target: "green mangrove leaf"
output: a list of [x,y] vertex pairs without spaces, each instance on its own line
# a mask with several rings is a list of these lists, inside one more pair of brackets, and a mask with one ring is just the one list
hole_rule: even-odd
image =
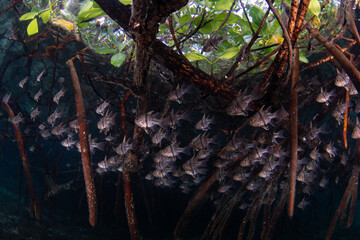
[[299,55],[299,61],[307,64],[309,63],[308,59],[301,53]]
[[51,10],[48,10],[40,14],[40,16],[44,24],[48,22],[50,18],[51,14]]
[[27,32],[29,36],[34,34],[38,33],[38,25],[37,20],[36,18],[32,20],[29,24],[27,28]]
[[[231,13],[226,23],[227,24],[234,24],[238,22],[241,18],[240,16],[233,13]],[[227,15],[227,13],[219,13],[221,14],[216,14],[214,18],[214,20],[218,21],[223,22]]]
[[28,12],[30,13],[26,13],[20,17],[20,21],[23,21],[32,19],[39,13],[37,12]]
[[117,52],[117,50],[115,49],[104,47],[100,47],[98,48],[94,48],[95,52],[99,53],[100,54],[113,54]]
[[191,15],[192,14],[185,14],[182,16],[181,17],[178,21],[180,24],[183,24],[189,21],[193,18]]
[[106,14],[105,13],[101,8],[93,8],[85,11],[84,11],[77,16],[78,20],[83,21],[89,20]]
[[119,0],[122,4],[127,5],[131,5],[132,1],[133,0]]
[[239,47],[232,47],[227,49],[217,58],[220,59],[229,59],[234,57],[239,53],[240,49]]
[[85,2],[81,4],[81,7],[79,13],[80,15],[81,13],[90,9],[93,7],[93,1],[88,0],[86,1]]
[[254,23],[258,26],[260,26],[262,20],[264,16],[264,13],[261,8],[255,5],[253,5],[250,10],[249,13],[250,17],[251,16],[253,23]]
[[214,20],[211,20],[204,25],[204,26],[199,29],[199,33],[200,32],[204,34],[209,34],[213,32],[215,28]]
[[220,0],[216,2],[215,5],[215,9],[216,11],[220,11],[229,10],[232,4],[233,0]]
[[320,4],[318,0],[311,0],[309,4],[308,8],[311,12],[312,13],[316,16],[318,16],[320,14],[321,10]]
[[192,61],[196,61],[205,59],[207,58],[203,55],[199,53],[195,52],[188,52],[190,53],[186,53],[185,56],[188,60]]
[[124,53],[120,52],[115,54],[111,57],[111,64],[115,66],[116,67],[120,67],[126,59],[126,55]]

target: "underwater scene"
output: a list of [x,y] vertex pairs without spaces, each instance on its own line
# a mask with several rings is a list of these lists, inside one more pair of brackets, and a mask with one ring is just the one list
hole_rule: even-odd
[[360,71],[360,37],[359,33],[360,3],[356,1],[331,1],[311,0],[291,1],[179,0],[175,1],[123,0],[0,0],[0,240],[72,239],[76,240],[157,239],[277,239],[281,240],[294,239],[360,239],[360,208],[357,202],[360,167]]

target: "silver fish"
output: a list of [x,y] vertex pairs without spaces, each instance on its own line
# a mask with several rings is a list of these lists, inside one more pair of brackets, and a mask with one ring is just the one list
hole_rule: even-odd
[[248,110],[252,111],[253,110],[250,104],[252,101],[257,100],[263,97],[263,95],[259,93],[259,89],[255,87],[250,94],[246,94],[247,90],[241,91],[238,92],[236,97],[230,104],[226,109],[227,114],[231,116],[248,116]]
[[251,191],[256,191],[261,188],[262,184],[262,182],[258,181],[252,181],[254,182],[250,182],[247,186],[246,188]]
[[24,131],[24,132],[26,135],[30,134],[31,130],[31,128],[30,127],[26,127]]
[[338,68],[337,70],[337,75],[335,79],[335,85],[338,87],[344,87],[344,88],[350,83],[350,79],[346,72],[342,72],[342,73],[338,71]]
[[57,119],[61,118],[63,114],[63,111],[60,111],[59,107],[57,107],[53,113],[47,118],[47,122],[53,126],[51,127],[53,127]]
[[134,150],[134,146],[130,141],[130,139],[126,140],[125,136],[122,143],[121,143],[115,148],[113,149],[115,150],[117,154],[121,155],[125,155],[130,150]]
[[36,119],[40,114],[40,112],[39,107],[36,107],[30,114],[31,120],[33,121],[37,120]]
[[195,149],[198,150],[204,150],[208,148],[210,144],[214,144],[216,141],[217,136],[213,136],[211,139],[209,136],[211,134],[207,133],[204,133],[197,136],[193,139],[191,141],[189,145],[190,146]]
[[96,113],[101,115],[103,116],[107,107],[109,106],[110,102],[111,101],[105,100],[104,102],[99,105],[96,109]]
[[64,96],[67,90],[67,89],[63,87],[63,88],[60,89],[58,93],[57,92],[53,98],[53,101],[57,104],[59,104],[60,98]]
[[60,136],[59,137],[63,135],[64,133],[68,133],[70,132],[70,128],[66,128],[66,127],[65,123],[61,123],[55,127],[51,130],[51,133],[56,136]]
[[11,96],[11,92],[9,92],[3,96],[2,100],[4,103],[8,103],[9,100]]
[[12,118],[11,122],[16,125],[18,125],[18,124],[23,122],[24,120],[24,119],[21,112],[19,113],[13,118]]
[[319,186],[323,188],[325,188],[327,185],[329,181],[327,177],[325,176],[323,176],[319,183]]
[[152,138],[151,140],[153,144],[158,145],[156,144],[160,144],[163,139],[166,139],[166,132],[162,127]]
[[20,81],[18,85],[19,85],[19,87],[23,88],[26,82],[28,81],[29,77],[30,76],[26,76],[25,78]]
[[123,157],[118,155],[114,155],[116,156],[112,156],[108,159],[108,163],[112,165],[119,165],[123,163]]
[[168,96],[168,100],[171,101],[175,101],[179,103],[180,105],[183,101],[183,98],[185,94],[189,93],[190,89],[191,91],[191,87],[190,85],[186,86],[182,85],[181,86],[178,84],[175,90],[171,92]]
[[268,170],[263,169],[259,172],[258,176],[266,180],[268,180],[271,176],[272,172]]
[[89,136],[90,147],[90,151],[93,155],[95,153],[95,149],[97,149],[101,151],[104,151],[106,143],[107,142],[97,142],[97,138],[92,139],[90,134]]
[[105,140],[109,142],[111,142],[115,140],[115,137],[111,135],[107,135],[106,137],[105,135]]
[[310,122],[310,129],[308,133],[303,138],[304,141],[311,140],[315,140],[313,139],[318,138],[319,134],[323,134],[329,132],[326,129],[326,125],[324,124],[318,128],[312,126],[312,122]]
[[265,129],[266,130],[268,130],[268,125],[272,119],[276,118],[277,117],[277,113],[271,113],[269,110],[269,108],[265,110],[263,105],[260,110],[251,117],[249,121],[249,124],[254,127],[261,127]]
[[256,142],[250,143],[244,138],[240,138],[235,136],[233,136],[228,142],[225,146],[225,150],[228,151],[242,151],[246,149],[244,148],[248,149],[255,146],[256,144]]
[[238,172],[234,174],[232,178],[233,178],[233,180],[242,182],[246,180],[246,179],[250,177],[251,173],[243,172]]
[[315,160],[316,161],[318,160],[321,155],[318,149],[317,148],[316,146],[310,153],[309,155],[311,159]]
[[42,123],[43,124],[39,124],[38,128],[40,129],[38,130],[43,130],[47,128],[47,126],[46,125]]
[[65,82],[65,78],[63,77],[59,77],[58,81],[60,84]]
[[[96,138],[92,139],[90,133],[89,137],[89,141],[90,149],[91,154],[94,154],[95,153],[95,149],[97,149],[101,151],[104,151],[106,143],[104,142],[97,142],[98,139]],[[76,146],[79,152],[81,152],[81,149],[80,142],[78,142],[77,141]]]
[[45,139],[46,139],[50,136],[51,136],[50,130],[48,129],[44,129],[40,131],[40,135]]
[[206,131],[210,128],[210,125],[214,124],[215,118],[215,117],[214,115],[211,119],[211,117],[206,117],[206,114],[204,114],[202,119],[195,124],[195,128],[199,130]]
[[210,150],[209,148],[205,150],[201,150],[197,152],[197,156],[199,159],[203,159],[209,157],[212,153],[213,152],[211,148]]
[[249,157],[251,157],[253,159],[261,159],[264,155],[269,153],[270,155],[271,151],[271,147],[269,146],[266,148],[257,148],[259,147],[252,148],[252,149],[249,153]]
[[354,108],[355,113],[358,113],[356,114],[360,113],[360,103],[358,100],[355,104],[355,110]]
[[43,90],[41,89],[35,94],[34,99],[37,103],[39,99],[42,95],[43,93]]
[[69,149],[78,142],[74,140],[70,137],[69,137],[65,139],[61,142],[61,145],[68,149]]
[[309,201],[305,201],[307,200],[304,198],[298,203],[297,207],[303,211],[304,211],[305,207],[309,205]]
[[345,152],[344,151],[341,157],[341,161],[340,161],[343,166],[345,166],[347,164],[347,160],[348,160],[347,156]]
[[107,160],[107,156],[105,156],[104,160],[98,163],[98,167],[103,168],[101,169],[112,170],[117,170],[118,167],[122,162],[121,158],[118,156],[113,156],[108,159]]
[[98,166],[99,167],[103,169],[108,169],[111,165],[108,163],[107,156],[104,157],[106,158],[102,161],[101,161],[97,164]]
[[107,172],[107,169],[102,168],[98,167],[97,169],[96,167],[96,171],[95,169],[96,173],[98,173],[100,175],[101,175]]
[[238,94],[238,95],[230,104],[226,109],[227,114],[231,116],[248,116],[248,107],[250,102],[254,100],[254,98],[252,95]]
[[317,160],[311,160],[307,165],[306,163],[305,169],[309,171],[313,171],[317,169],[319,165],[319,161]]
[[335,89],[330,92],[324,92],[321,86],[320,91],[320,92],[316,99],[317,102],[322,103],[326,103],[327,106],[328,104],[328,100],[329,102],[330,97],[335,96],[335,91],[336,91]]
[[183,164],[182,166],[186,174],[191,175],[189,176],[201,175],[205,175],[207,171],[206,165],[206,161],[205,160],[201,160],[201,161],[195,156],[194,156]]
[[166,126],[171,128],[174,129],[179,125],[179,121],[181,120],[185,120],[189,121],[190,119],[190,111],[186,111],[182,113],[174,113],[173,109],[164,119],[163,118],[160,124],[161,127],[165,127]]
[[156,163],[171,162],[175,162],[176,160],[176,158],[174,157],[166,157],[161,154],[162,153],[158,153],[154,156],[154,160],[152,160]]
[[350,83],[346,86],[346,88],[349,92],[350,97],[351,96],[359,94],[358,93],[358,92],[355,86],[352,82],[348,82]]
[[313,181],[314,180],[314,176],[312,172],[307,172],[304,166],[301,171],[298,173],[297,177],[297,181],[299,181],[305,183],[309,183]]
[[336,149],[331,141],[330,143],[325,146],[325,150],[329,155],[331,158],[335,157],[336,153]]
[[46,70],[45,68],[41,73],[37,76],[36,81],[40,82]]
[[226,193],[230,192],[233,187],[233,185],[231,184],[222,184],[217,190],[218,193]]
[[74,120],[69,123],[69,126],[77,133],[79,128],[78,121],[77,119]]
[[101,118],[97,124],[97,126],[100,131],[100,133],[103,132],[106,134],[108,133],[115,124],[115,121],[116,113],[113,113],[110,111],[108,109],[104,117]]
[[150,128],[156,126],[162,126],[162,120],[155,117],[155,113],[154,115],[153,111],[147,112],[149,113],[139,115],[135,120],[135,124],[142,128]]
[[166,157],[176,157],[178,154],[183,153],[188,155],[190,154],[187,147],[182,147],[184,148],[179,147],[179,144],[175,142],[172,143],[172,144],[161,150],[160,151],[161,154]]
[[360,124],[358,118],[356,118],[356,123],[351,135],[352,138],[355,139],[359,139],[360,137]]
[[29,150],[30,152],[34,152],[35,150],[35,145],[31,145],[33,146],[30,146]]
[[332,116],[336,119],[339,125],[340,125],[342,120],[343,120],[344,116],[344,114],[346,107],[351,107],[352,105],[350,101],[348,102],[350,103],[346,103],[346,101],[339,101],[332,112]]

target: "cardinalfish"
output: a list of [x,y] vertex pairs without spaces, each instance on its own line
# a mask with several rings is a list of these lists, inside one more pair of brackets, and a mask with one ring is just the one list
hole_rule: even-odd
[[19,85],[19,87],[23,88],[27,81],[28,81],[29,77],[30,76],[27,76],[21,80],[18,85]]
[[53,126],[51,127],[53,127],[57,119],[61,118],[64,112],[59,109],[59,107],[57,107],[53,113],[47,118],[47,122]]
[[252,94],[245,94],[246,90],[243,92],[240,91],[235,98],[226,109],[227,114],[231,116],[248,116],[248,111],[252,111],[253,110],[250,104],[253,101],[262,98],[262,95],[257,92],[259,91],[255,88],[251,93]]
[[115,126],[115,121],[116,113],[113,113],[110,111],[108,109],[104,117],[101,118],[97,124],[97,126],[100,131],[100,133],[103,132],[106,134],[110,131],[113,126]]
[[162,120],[157,118],[153,111],[150,111],[150,112],[143,114],[139,115],[135,120],[135,124],[142,128],[147,129],[147,128],[151,128],[155,126],[162,126]]
[[37,103],[38,102],[43,93],[43,90],[41,89],[34,95],[34,99]]
[[202,119],[195,124],[195,129],[201,130],[203,131],[207,131],[210,127],[211,124],[212,126],[215,122],[215,116],[211,117],[207,117],[206,114],[204,114]]
[[60,89],[58,93],[57,92],[53,98],[53,101],[57,104],[59,104],[60,98],[64,96],[67,90],[67,89],[63,87],[63,88]]
[[11,96],[11,92],[9,92],[2,97],[2,101],[5,103],[9,103],[8,102]]
[[37,76],[36,81],[39,82],[40,82],[43,77],[43,76],[45,73],[46,69],[45,69]]
[[321,86],[320,91],[320,92],[316,99],[317,102],[321,103],[325,103],[326,105],[330,104],[327,102],[329,101],[331,97],[335,96],[336,89],[335,91],[335,89],[330,92],[325,92]]
[[35,121],[36,119],[40,114],[40,112],[39,107],[37,107],[30,113],[30,117],[32,121]]
[[161,150],[160,151],[161,154],[166,157],[175,157],[179,155],[181,153],[183,153],[187,155],[191,154],[190,151],[191,150],[187,147],[179,147],[179,144],[177,142],[173,142],[173,143],[166,147]]
[[128,154],[126,153],[130,150],[134,150],[135,148],[135,144],[131,143],[129,138],[127,141],[125,136],[122,143],[121,143],[115,148],[114,149],[117,154],[122,156]]
[[107,107],[109,106],[110,102],[111,101],[105,100],[104,102],[99,105],[96,109],[96,113],[101,115],[102,116],[103,116]]
[[191,86],[189,85],[187,86],[186,87],[184,83],[183,85],[177,85],[176,89],[169,94],[168,96],[168,100],[171,101],[175,101],[179,103],[180,104],[182,103],[184,99],[184,95],[190,93],[191,89]]
[[273,113],[270,112],[268,107],[265,111],[263,105],[260,110],[251,117],[249,121],[249,124],[254,127],[261,127],[265,129],[266,130],[268,130],[268,125],[272,120],[278,116],[277,112]]

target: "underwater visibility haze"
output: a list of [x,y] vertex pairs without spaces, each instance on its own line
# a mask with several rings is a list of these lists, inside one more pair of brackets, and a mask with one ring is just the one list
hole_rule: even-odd
[[359,70],[360,36],[358,32],[360,5],[359,1],[335,0],[267,1],[205,0],[188,1],[110,0],[1,0],[0,8],[0,239],[218,239],[360,239],[360,210],[357,202],[360,165],[360,74]]

